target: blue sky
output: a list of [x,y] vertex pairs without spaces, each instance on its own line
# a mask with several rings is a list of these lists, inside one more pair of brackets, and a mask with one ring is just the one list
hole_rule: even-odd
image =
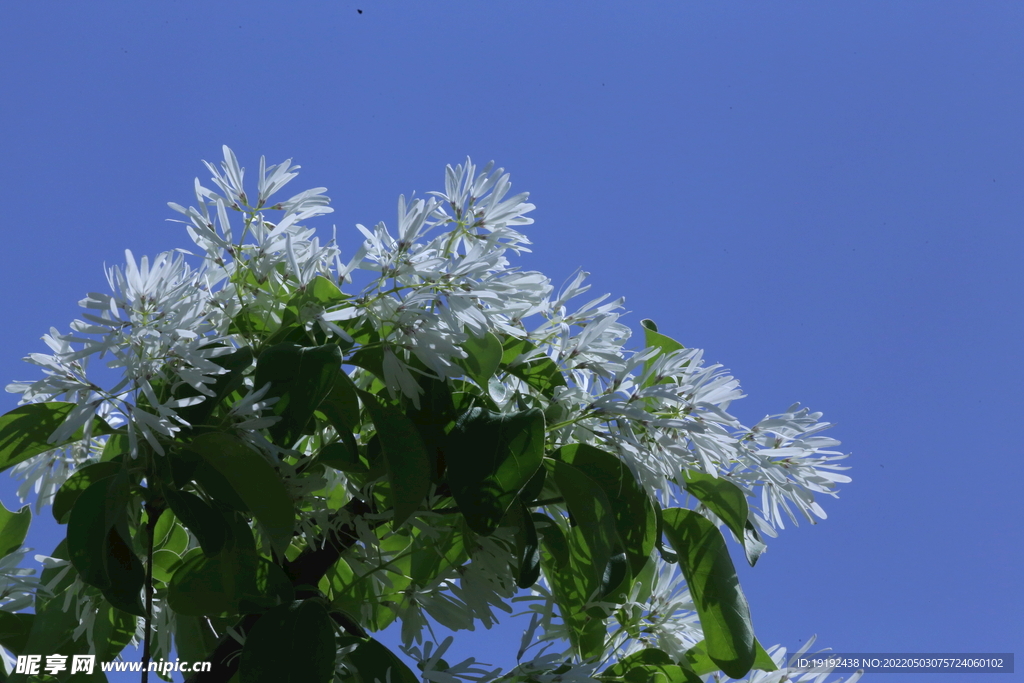
[[[66,330],[83,295],[106,288],[102,265],[189,244],[165,202],[191,202],[192,179],[229,144],[248,168],[292,158],[304,168],[296,184],[328,187],[336,212],[317,224],[329,235],[334,224],[346,254],[359,245],[354,223],[393,222],[397,194],[442,189],[444,164],[495,159],[538,207],[527,232],[536,247],[519,264],[563,281],[579,266],[590,272],[594,290],[627,297],[628,323],[654,317],[663,331],[733,370],[749,396],[731,411],[749,422],[799,401],[826,414],[854,469],[838,500],[823,500],[828,520],[783,531],[755,569],[740,569],[759,639],[795,648],[816,632],[819,646],[850,652],[1022,652],[1020,413],[1024,194],[1024,5],[1009,2],[707,3],[673,2],[193,2],[133,3],[98,0],[89,3],[21,2],[6,8],[0,54],[0,184],[5,198],[0,273],[0,379],[35,378],[23,355],[45,349],[38,338],[52,326]],[[511,628],[460,640],[466,652],[494,664],[508,663],[519,634]],[[52,550],[58,529],[40,523],[30,542],[41,551]],[[10,508],[17,504],[12,480],[0,478],[0,499]],[[0,408],[13,409],[16,398],[3,393]],[[972,680],[952,673],[928,681]]]

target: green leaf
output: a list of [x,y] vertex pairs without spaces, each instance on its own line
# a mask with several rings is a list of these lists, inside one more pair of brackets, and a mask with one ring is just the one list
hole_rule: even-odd
[[76,470],[65,482],[56,493],[53,500],[52,511],[53,516],[57,522],[63,524],[68,521],[68,516],[81,493],[95,482],[114,475],[119,471],[122,465],[118,462],[107,461],[91,464]]
[[116,479],[112,476],[95,482],[79,495],[70,514],[67,535],[67,548],[70,560],[84,582],[101,589],[109,585],[109,577],[106,570],[107,533],[113,528],[116,512],[107,510],[109,484]]
[[[116,658],[131,641],[136,631],[136,618],[132,615],[103,602],[99,602],[94,620],[92,632],[98,661],[110,661]],[[86,640],[83,633],[79,640]]]
[[130,441],[127,433],[117,432],[110,435],[101,454],[100,461],[105,462],[112,460],[118,456],[130,453]]
[[419,677],[415,674],[393,653],[386,647],[372,638],[359,644],[347,657],[355,672],[357,683],[383,683],[387,681],[391,683],[420,683]]
[[175,614],[175,620],[174,643],[179,657],[184,661],[207,661],[217,645],[218,638],[216,633],[205,618],[180,614]]
[[105,552],[106,556],[105,569],[109,584],[101,589],[105,598],[115,607],[130,614],[144,617],[146,613],[142,603],[140,593],[146,583],[146,572],[141,562],[132,549],[128,540],[122,536],[122,533],[115,524],[107,533]]
[[[65,420],[77,405],[69,402],[46,402],[20,406],[0,417],[0,472],[39,454],[79,440],[83,438],[83,430],[79,429],[71,438],[59,443],[47,443],[48,438]],[[101,419],[92,432],[96,435],[110,433],[109,429],[100,429],[104,424]]]
[[317,275],[306,286],[305,290],[307,295],[317,302],[325,307],[329,307],[338,304],[343,303],[349,299],[349,296],[343,293],[334,282],[321,275]]
[[[196,450],[188,449],[184,452],[193,455],[196,459],[195,465],[190,472],[193,479],[208,496],[219,504],[238,512],[246,513],[250,512],[246,503],[232,485],[228,478],[210,464]],[[175,485],[181,488],[185,484],[179,485],[175,476]]]
[[543,355],[525,361],[517,362],[520,357],[535,350],[536,346],[526,340],[510,338],[506,343],[503,350],[502,364],[508,372],[518,377],[545,396],[551,396],[554,389],[559,386],[565,386],[565,381],[561,371],[556,364],[550,357]]
[[[645,319],[640,322],[644,329],[646,347],[653,347],[660,350],[660,355],[668,354],[678,350],[685,349],[684,345],[671,338],[659,332],[657,326],[653,320]],[[649,359],[645,363],[645,371],[648,370],[657,357]],[[652,377],[645,382],[645,387],[655,383],[656,378]]]
[[545,425],[542,411],[535,409],[509,414],[494,413],[475,407],[462,416],[450,433],[444,452],[447,462],[447,478],[454,498],[471,529],[483,535],[489,535],[498,527],[502,518],[520,490],[531,480],[543,460]]
[[364,473],[368,471],[368,466],[360,457],[357,446],[355,446],[354,439],[351,445],[345,441],[333,443],[323,447],[317,455],[317,462],[347,473]]
[[516,561],[514,566],[516,571],[516,582],[519,588],[529,588],[538,580],[540,573],[540,555],[539,538],[530,512],[523,502],[517,499],[510,507],[505,519],[505,523],[515,527],[516,553]]
[[356,388],[350,377],[346,373],[339,371],[336,376],[333,386],[318,408],[331,423],[337,432],[350,434],[357,430],[360,422],[359,405]]
[[630,568],[635,576],[648,561],[657,539],[657,519],[654,507],[649,497],[636,480],[629,468],[616,456],[586,444],[573,444],[559,449],[553,456],[580,470],[599,486],[609,501],[617,535],[629,561]]
[[432,461],[423,444],[415,425],[399,408],[381,403],[376,396],[364,391],[359,391],[359,396],[370,415],[376,429],[386,466],[394,510],[393,527],[397,529],[419,508],[430,487]]
[[539,513],[532,515],[542,539],[542,566],[545,577],[551,587],[560,615],[567,627],[569,639],[574,649],[584,658],[594,657],[602,653],[607,632],[606,622],[602,615],[587,609],[592,595],[597,593],[599,589],[589,572],[582,570],[591,562],[583,554],[587,549],[581,539],[578,527],[571,529],[568,539],[554,521]]
[[770,672],[778,670],[778,667],[773,660],[760,643],[755,638],[755,660],[752,669],[755,669]]
[[[718,666],[708,655],[706,651],[706,643],[702,640],[687,651],[684,656],[684,664],[699,676],[719,670]],[[755,659],[751,668],[768,672],[777,671],[777,666],[755,637]]]
[[462,345],[463,350],[468,354],[466,358],[458,361],[459,364],[466,372],[482,389],[487,389],[488,381],[498,368],[502,360],[503,350],[501,341],[492,333],[487,332],[480,338],[472,336]]
[[264,529],[277,553],[282,556],[291,541],[294,528],[295,513],[291,498],[280,475],[266,459],[237,437],[224,433],[208,433],[198,437],[191,443],[191,448],[202,456],[206,463],[224,477]]
[[689,470],[684,472],[683,484],[687,491],[694,496],[725,523],[738,539],[744,539],[744,528],[747,523],[748,507],[745,492],[733,483],[721,477],[715,477],[706,473]]
[[701,679],[691,671],[685,669],[678,665],[664,651],[654,648],[648,648],[634,653],[622,659],[602,672],[601,677],[623,678],[629,683],[700,683]]
[[266,397],[279,397],[279,401],[272,406],[272,413],[283,418],[268,430],[279,445],[291,446],[306,430],[311,417],[332,390],[341,371],[342,355],[340,348],[335,344],[313,347],[304,347],[291,343],[281,343],[263,350],[258,358],[253,386],[258,389],[268,383],[272,384]]
[[24,506],[17,512],[8,511],[4,505],[0,504],[0,557],[5,557],[20,548],[24,541],[30,525],[32,515],[29,506]]
[[241,655],[239,670],[240,683],[328,683],[333,680],[337,647],[333,623],[324,604],[318,598],[273,607],[263,614],[248,633]]
[[226,522],[220,513],[193,493],[186,491],[178,491],[167,489],[164,492],[164,497],[174,514],[195,537],[206,556],[213,556],[220,552],[229,533]]
[[741,678],[751,669],[756,655],[754,634],[750,619],[749,609],[721,534],[709,520],[694,511],[678,508],[663,510],[665,534],[678,554],[687,584],[691,592],[705,636],[708,655],[731,678]]
[[16,655],[23,653],[26,644],[36,616],[35,614],[15,613],[0,610],[0,644]]
[[531,517],[543,543],[543,547],[553,567],[560,571],[568,567],[570,561],[568,545],[564,534],[554,521],[542,513],[538,512],[532,512]]
[[617,571],[625,568],[612,563],[612,557],[621,552],[612,507],[600,485],[579,469],[565,462],[557,461],[554,465],[554,478],[575,524],[574,530],[578,533],[585,546],[574,558],[576,569],[587,573],[603,597],[616,588],[624,577]]
[[685,346],[679,342],[659,332],[655,323],[649,319],[645,319],[640,322],[644,328],[645,340],[646,346],[658,348],[664,355],[678,350],[685,349]]

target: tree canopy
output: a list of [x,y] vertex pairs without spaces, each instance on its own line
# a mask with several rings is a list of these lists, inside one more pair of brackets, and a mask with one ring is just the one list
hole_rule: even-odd
[[[364,242],[346,259],[334,239],[323,244],[307,223],[332,211],[324,187],[273,200],[299,167],[260,163],[255,196],[246,193],[243,170],[227,147],[209,188],[197,181],[194,206],[173,204],[196,248],[135,259],[107,271],[111,293],[87,295],[82,319],[43,337],[51,352],[28,355],[43,378],[8,385],[22,403],[0,419],[0,469],[13,468],[66,532],[37,579],[23,566],[31,510],[0,511],[5,589],[0,614],[0,645],[15,656],[91,654],[108,662],[133,643],[143,646],[143,660],[210,661],[211,671],[185,674],[188,681],[394,683],[480,681],[690,683],[721,675],[765,681],[796,675],[783,650],[760,645],[731,557],[754,564],[785,519],[825,517],[816,499],[849,480],[820,414],[795,405],[748,428],[727,411],[742,395],[737,380],[645,319],[635,331],[620,321],[622,300],[584,299],[586,273],[579,272],[557,292],[544,274],[516,269],[508,259],[527,249],[528,195],[511,195],[508,174],[469,162],[446,170],[444,191],[398,202],[397,226],[358,227]],[[472,659],[449,664],[432,624],[454,632],[497,624],[514,606],[531,617],[512,668],[497,671]],[[104,673],[13,671],[8,680],[105,681]],[[374,635],[398,622],[404,659]],[[112,386],[97,379],[90,359],[119,372]]]

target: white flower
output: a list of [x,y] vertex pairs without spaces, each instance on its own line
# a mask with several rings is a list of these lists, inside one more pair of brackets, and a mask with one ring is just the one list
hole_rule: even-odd
[[16,612],[29,607],[33,604],[35,592],[39,586],[34,569],[19,567],[25,557],[33,549],[29,548],[21,548],[0,559],[0,608],[8,612]]

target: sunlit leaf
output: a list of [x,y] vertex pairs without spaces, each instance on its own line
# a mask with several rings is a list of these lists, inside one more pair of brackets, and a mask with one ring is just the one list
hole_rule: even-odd
[[32,515],[29,506],[24,506],[17,512],[8,511],[4,505],[0,504],[0,557],[4,557],[20,548],[26,537],[31,521]]
[[665,533],[677,553],[703,629],[709,657],[731,678],[741,678],[750,670],[756,655],[754,635],[747,604],[720,531],[707,519],[694,511],[678,508],[671,508],[663,511]]

